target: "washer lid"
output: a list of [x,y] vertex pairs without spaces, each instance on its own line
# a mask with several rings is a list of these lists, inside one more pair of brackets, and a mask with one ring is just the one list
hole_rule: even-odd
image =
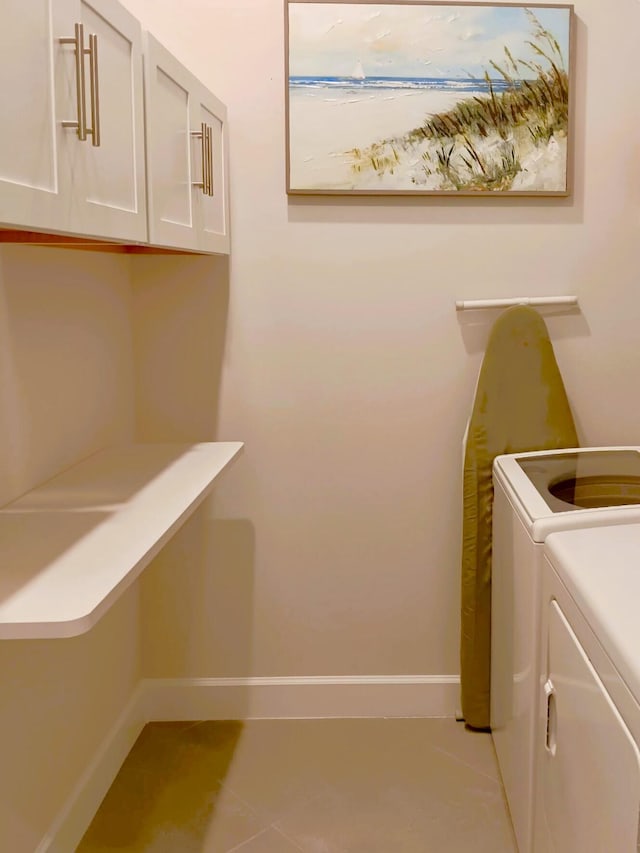
[[566,512],[575,510],[622,506],[640,503],[640,453],[635,450],[596,450],[589,453],[575,451],[546,455],[541,454],[517,458],[517,462],[553,512]]
[[542,451],[504,455],[495,458],[493,469],[495,483],[501,485],[515,508],[528,526],[535,541],[544,541],[547,535],[555,530],[617,523],[624,515],[630,517],[624,520],[640,522],[640,447],[602,447],[565,450]]
[[552,533],[546,540],[545,549],[548,558],[636,700],[640,702],[640,523]]

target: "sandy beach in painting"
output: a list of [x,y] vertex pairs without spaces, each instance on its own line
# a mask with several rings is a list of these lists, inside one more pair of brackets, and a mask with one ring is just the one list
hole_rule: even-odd
[[[423,165],[436,162],[441,143],[426,139],[418,141],[398,159],[393,168],[380,171],[367,167],[368,149],[377,142],[378,153],[390,159],[397,155],[396,141],[412,130],[423,125],[429,116],[449,111],[455,104],[478,94],[456,88],[435,90],[378,89],[359,91],[355,88],[290,90],[290,172],[292,189],[391,191],[437,191],[442,189],[442,176],[433,169],[429,175]],[[523,128],[517,140],[522,169],[510,185],[513,191],[556,190],[564,186],[566,178],[566,137],[553,138],[545,145],[535,144]],[[495,133],[482,139],[473,136],[473,145],[481,158],[500,158],[506,142]]]
[[289,95],[289,113],[291,174],[291,187],[343,190],[361,188],[368,183],[368,177],[354,173],[352,149],[364,149],[376,142],[400,136],[421,125],[428,115],[449,110],[455,103],[470,95],[466,92],[434,90],[435,91],[391,89],[369,90],[330,89],[300,90],[291,87]]

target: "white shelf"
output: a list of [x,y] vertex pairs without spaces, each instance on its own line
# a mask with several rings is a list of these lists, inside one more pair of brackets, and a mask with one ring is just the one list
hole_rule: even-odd
[[241,441],[186,445],[154,444],[123,445],[98,452],[0,510],[0,639],[27,639],[72,637],[90,630],[211,491],[216,477],[243,448]]

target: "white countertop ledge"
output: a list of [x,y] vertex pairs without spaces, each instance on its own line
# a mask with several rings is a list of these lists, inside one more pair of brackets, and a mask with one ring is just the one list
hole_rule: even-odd
[[134,444],[111,447],[87,458],[0,510],[0,639],[38,639],[72,637],[89,631],[210,493],[217,475],[242,451],[241,441],[191,444]]

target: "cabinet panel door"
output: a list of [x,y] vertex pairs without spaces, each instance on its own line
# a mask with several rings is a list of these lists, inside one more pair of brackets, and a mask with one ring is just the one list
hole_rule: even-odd
[[196,196],[196,213],[199,235],[199,247],[206,251],[228,254],[230,249],[228,214],[228,166],[226,107],[206,89],[201,89],[197,104],[197,126],[204,124],[210,135],[210,143],[207,148],[208,165],[210,172],[210,188],[208,193],[199,192]]
[[548,684],[552,685],[545,745],[539,743],[540,770],[535,851],[542,853],[587,853],[591,851],[610,851],[636,853],[638,840],[638,817],[640,801],[640,755],[633,739],[558,604],[552,600],[548,615]]
[[[76,232],[135,241],[145,241],[147,237],[146,206],[144,179],[144,130],[142,66],[142,36],[139,22],[112,0],[81,0],[77,14],[84,27],[85,47],[89,49],[89,36],[95,36],[97,45],[97,85],[91,86],[91,54],[85,58],[86,104],[88,132],[87,140],[83,142],[73,177],[74,205],[73,227]],[[93,123],[99,126],[99,145],[95,145],[97,133]]]
[[192,153],[198,149],[191,141],[192,94],[195,81],[182,65],[150,35],[145,33],[145,102],[147,137],[147,179],[149,214],[149,240],[154,245],[182,248],[197,248],[197,237],[193,218],[192,197],[193,193],[192,174],[200,166],[192,163]]
[[[0,138],[0,223],[39,229],[64,230],[68,225],[69,196],[64,197],[68,184],[69,159],[63,158],[58,164],[57,153],[72,131],[64,130],[57,119],[55,72],[56,63],[64,63],[73,74],[73,54],[57,39],[73,35],[73,26],[69,10],[70,4],[51,0],[3,0],[0,12],[0,112],[3,128]],[[60,106],[71,111],[60,118],[75,119],[75,101],[65,102]]]

